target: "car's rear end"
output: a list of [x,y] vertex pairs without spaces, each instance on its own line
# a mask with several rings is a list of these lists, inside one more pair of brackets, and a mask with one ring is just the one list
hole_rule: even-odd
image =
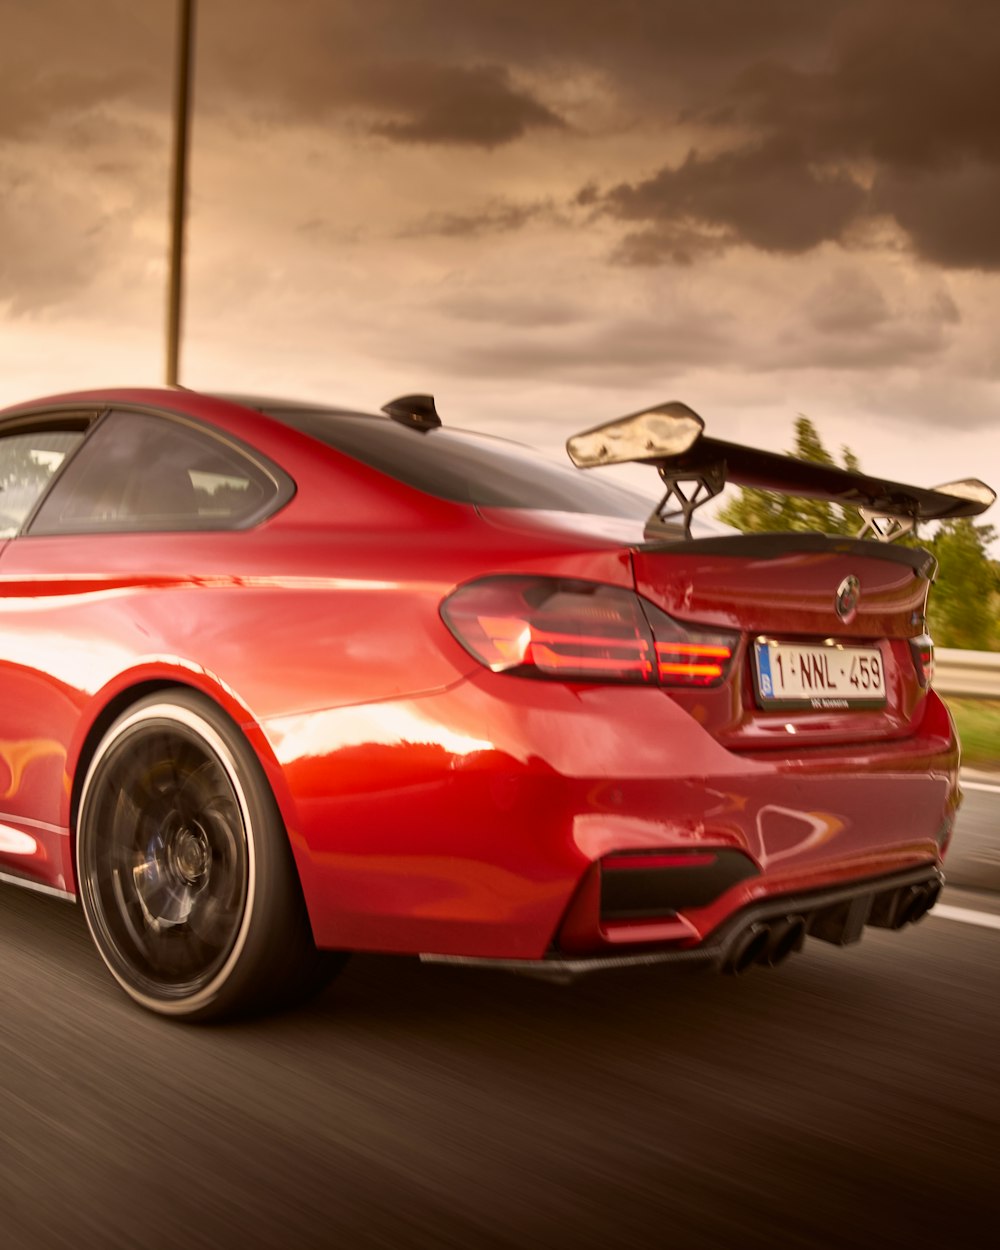
[[[275,415],[407,486],[462,503],[471,514],[461,536],[429,527],[418,540],[433,575],[398,620],[438,643],[456,679],[445,688],[385,699],[373,710],[332,708],[313,737],[350,744],[353,773],[341,792],[328,778],[347,777],[338,750],[309,758],[311,818],[301,824],[303,880],[317,941],[326,946],[420,952],[425,958],[482,961],[556,977],[622,962],[703,961],[738,972],[755,962],[776,963],[813,937],[846,945],[868,925],[895,929],[919,919],[935,902],[958,802],[958,747],[948,712],[931,687],[932,650],[923,619],[934,561],[921,549],[813,534],[698,536],[689,514],[677,531],[643,529],[624,509],[594,501],[591,484],[552,488],[542,465],[436,427],[405,430],[285,411]],[[870,498],[902,507],[893,485],[849,475]]]
[[780,960],[811,934],[840,944],[856,940],[865,924],[896,928],[919,918],[933,903],[958,801],[958,750],[947,711],[930,688],[931,647],[922,624],[932,562],[924,552],[802,534],[644,544],[631,549],[632,589],[544,576],[483,578],[459,589],[443,606],[444,621],[498,682],[520,679],[570,686],[577,693],[576,726],[558,717],[541,720],[549,734],[572,734],[566,792],[578,806],[572,821],[576,846],[590,859],[539,970],[562,971],[620,959],[704,958],[730,968]]

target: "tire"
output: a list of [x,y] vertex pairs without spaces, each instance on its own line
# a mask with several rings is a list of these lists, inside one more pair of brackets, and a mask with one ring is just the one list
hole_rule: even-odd
[[345,956],[316,951],[287,837],[274,799],[260,765],[240,731],[213,702],[193,692],[177,687],[145,697],[122,714],[103,738],[88,769],[81,792],[76,853],[78,893],[93,940],[112,975],[136,1002],[154,1013],[188,1021],[214,1020],[291,1004],[315,991],[339,969]]

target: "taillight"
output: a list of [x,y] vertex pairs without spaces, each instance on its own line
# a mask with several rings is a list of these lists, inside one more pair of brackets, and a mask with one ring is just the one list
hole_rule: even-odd
[[497,576],[470,583],[454,592],[441,605],[441,615],[454,636],[478,661],[495,672],[555,680],[662,685],[713,685],[723,680],[736,644],[736,635],[689,630],[624,588],[589,582],[541,577]]
[[645,683],[654,682],[655,645],[637,596],[627,590],[598,584],[536,577],[501,576],[470,583],[450,595],[441,606],[442,617],[457,639],[475,658],[495,672],[560,679]]
[[693,630],[689,625],[683,625],[650,604],[643,604],[654,635],[659,683],[668,686],[706,687],[719,684],[726,676],[738,639],[737,635],[723,631]]
[[932,639],[926,633],[910,640],[910,647],[919,684],[926,689],[930,688],[933,682],[934,668],[934,648]]

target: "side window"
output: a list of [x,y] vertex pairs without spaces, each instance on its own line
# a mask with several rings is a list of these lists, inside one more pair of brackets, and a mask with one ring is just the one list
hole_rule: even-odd
[[27,517],[63,462],[84,437],[82,431],[39,429],[0,435],[0,539],[10,538],[18,533]]
[[276,477],[233,445],[181,422],[142,413],[112,412],[104,419],[57,482],[30,527],[31,535],[95,532],[232,529],[253,524],[291,492],[282,492]]

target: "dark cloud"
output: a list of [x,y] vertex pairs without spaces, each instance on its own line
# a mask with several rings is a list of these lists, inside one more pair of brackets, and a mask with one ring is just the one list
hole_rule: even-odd
[[589,182],[577,192],[573,198],[573,203],[578,207],[589,208],[599,205],[601,201],[601,194],[599,186],[596,182]]
[[797,137],[812,158],[867,157],[891,167],[947,167],[970,156],[993,163],[1000,158],[1000,133],[996,86],[1000,72],[1000,8],[991,0],[965,0],[956,8],[936,0],[875,0],[835,28],[820,68],[804,69],[772,59],[748,67],[727,94],[730,117],[769,132]]
[[331,5],[317,0],[301,0],[294,6],[279,6],[271,0],[246,0],[234,29],[230,6],[215,5],[203,23],[198,89],[208,108],[230,110],[240,101],[248,103],[252,115],[268,120],[346,120],[362,114],[362,130],[400,144],[433,144],[495,148],[512,142],[537,129],[565,129],[565,121],[516,76],[496,43],[487,38],[470,39],[458,50],[454,37],[455,28],[476,30],[477,6],[467,6],[449,16],[429,14],[417,21],[420,4],[374,2]]
[[820,7],[791,0],[705,0],[616,0],[536,0],[532,3],[491,0],[305,0],[283,5],[273,0],[218,0],[202,7],[199,25],[207,90],[231,89],[245,99],[270,100],[276,107],[319,118],[340,100],[343,74],[360,83],[354,68],[411,61],[444,66],[504,65],[553,82],[578,71],[597,72],[637,108],[687,102],[692,88],[729,81],[739,67],[770,52],[797,58],[817,42],[839,14],[864,4],[865,0],[828,0]]
[[828,0],[821,6],[804,7],[799,0],[755,0],[750,12],[745,0],[702,0],[698,5],[679,0],[618,0],[613,6],[598,0],[538,0],[534,3],[513,3],[509,0],[344,0],[336,7],[342,11],[345,32],[349,24],[357,37],[365,30],[376,31],[384,47],[435,48],[448,57],[481,55],[485,47],[512,60],[542,62],[575,60],[603,64],[626,77],[638,65],[668,64],[673,70],[684,61],[696,61],[699,73],[706,62],[734,57],[741,61],[773,48],[794,48],[828,26],[840,13],[858,5],[859,0]]
[[843,171],[811,167],[799,143],[781,140],[705,158],[693,151],[677,169],[665,168],[643,183],[619,185],[604,198],[607,211],[623,221],[648,223],[645,229],[626,238],[619,257],[630,263],[688,262],[704,251],[717,251],[726,244],[744,243],[768,252],[798,253],[841,236],[865,203],[867,192]]
[[506,201],[491,203],[477,212],[467,213],[437,213],[431,214],[403,228],[398,235],[403,238],[417,238],[422,237],[477,238],[487,234],[507,233],[519,230],[532,222],[540,219],[550,221],[561,219],[552,202],[546,200],[530,203],[517,203]]
[[[639,264],[689,260],[700,251],[716,251],[720,245],[743,243],[768,251],[800,251],[825,241],[857,242],[859,227],[888,215],[904,233],[920,258],[951,268],[1000,269],[1000,237],[996,209],[1000,187],[1000,7],[990,0],[969,0],[958,12],[933,0],[877,0],[862,9],[847,11],[831,29],[829,44],[818,44],[819,64],[804,67],[770,57],[748,66],[725,92],[688,115],[710,129],[738,128],[757,137],[702,160],[693,154],[678,168],[667,167],[643,182],[614,189],[603,198],[606,210],[626,221],[645,222],[645,228],[626,237],[619,258]],[[870,197],[862,188],[873,180]]]
[[564,121],[539,84],[556,86],[581,74],[602,81],[634,119],[653,113],[671,115],[723,89],[748,62],[769,54],[786,55],[795,63],[808,55],[840,15],[864,4],[866,0],[826,0],[819,10],[798,0],[733,0],[635,0],[537,0],[529,4],[498,0],[301,0],[283,5],[274,0],[215,0],[199,7],[197,93],[205,109],[242,110],[261,120],[330,120],[361,106],[399,114],[374,122],[380,133],[400,142],[500,145],[522,136],[536,126],[559,127]]
[[[470,9],[439,15],[468,32],[460,55],[452,40],[437,38],[443,27],[414,22],[416,3],[329,4],[324,0],[300,0],[292,7],[269,0],[220,0],[197,7],[194,92],[197,109],[262,120],[324,120],[360,109],[374,112],[371,131],[396,142],[501,146],[536,128],[561,128],[566,123],[529,90],[515,82],[508,66],[495,58],[496,42],[478,32]],[[110,103],[170,109],[176,30],[173,5],[137,5],[126,0],[49,0],[37,4],[7,0],[0,48],[0,134],[11,136],[50,131],[64,119]]]
[[968,161],[958,165],[935,170],[892,167],[881,170],[873,189],[873,203],[893,217],[908,235],[917,253],[924,259],[946,268],[1000,271],[1000,163],[990,164],[980,161]]
[[519,138],[533,128],[564,128],[564,121],[525,91],[515,88],[506,69],[493,65],[466,67],[409,62],[374,67],[357,75],[354,99],[396,116],[371,124],[372,132],[397,142],[408,143],[469,145],[493,148]]

